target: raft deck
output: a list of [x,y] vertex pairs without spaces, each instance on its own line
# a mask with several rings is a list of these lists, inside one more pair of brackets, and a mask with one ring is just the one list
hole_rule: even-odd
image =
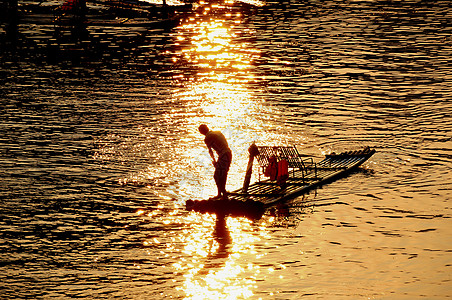
[[[284,156],[277,157],[279,160],[284,159],[292,161],[289,165],[291,169],[288,178],[283,186],[279,186],[275,180],[265,180],[256,182],[252,184],[247,188],[241,188],[230,193],[227,200],[204,200],[198,201],[188,200],[186,204],[187,209],[202,212],[206,212],[250,216],[256,219],[264,212],[266,208],[280,202],[289,200],[306,193],[315,188],[338,179],[347,175],[354,171],[374,154],[375,150],[367,147],[361,150],[344,152],[345,153],[326,155],[324,159],[318,162],[309,159],[307,163],[303,163],[299,154],[295,153],[296,158],[292,156],[288,157],[285,150],[281,152],[281,148],[273,147],[274,151],[273,154],[266,152],[264,148],[259,155],[277,155],[282,152]],[[269,161],[264,157],[257,157],[260,163]],[[268,167],[261,164],[263,168]],[[293,163],[294,159],[297,163]]]
[[242,188],[230,193],[229,200],[236,201],[244,201],[248,200],[259,201],[266,205],[271,205],[277,202],[290,199],[306,193],[312,189],[340,178],[347,175],[355,170],[375,153],[375,149],[366,148],[358,151],[350,151],[338,154],[334,154],[326,155],[322,161],[311,164],[307,167],[289,171],[290,175],[283,187],[278,186],[275,181],[267,180],[262,181],[251,184],[245,193]]

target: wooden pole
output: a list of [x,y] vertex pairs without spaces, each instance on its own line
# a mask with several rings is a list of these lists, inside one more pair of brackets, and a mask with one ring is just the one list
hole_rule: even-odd
[[167,0],[163,0],[163,10],[164,18],[168,19],[170,18],[169,9],[167,2]]
[[86,11],[87,9],[86,4],[86,0],[78,0],[77,2],[76,0],[76,5],[73,9],[73,27],[74,25],[73,32],[73,37],[75,41],[79,41],[84,39],[87,35],[88,34],[86,26]]
[[254,142],[249,148],[248,150],[249,154],[249,159],[246,172],[243,186],[242,190],[245,194],[246,193],[250,184],[251,177],[252,173],[252,168],[254,160],[254,157],[258,155],[259,153],[258,147],[257,147]]
[[8,40],[14,48],[15,48],[17,42],[18,20],[18,0],[9,0],[7,4],[7,15],[8,23],[6,27],[7,42]]

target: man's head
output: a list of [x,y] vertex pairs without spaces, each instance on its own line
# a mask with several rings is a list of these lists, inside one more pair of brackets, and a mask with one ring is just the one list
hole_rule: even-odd
[[209,131],[209,127],[208,129],[207,125],[203,124],[201,125],[200,125],[198,129],[201,134],[206,135]]

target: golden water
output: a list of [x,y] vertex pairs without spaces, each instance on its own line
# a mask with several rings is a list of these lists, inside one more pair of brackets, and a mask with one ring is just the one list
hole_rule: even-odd
[[[452,49],[450,21],[452,14],[447,1],[359,2],[327,1],[254,2],[198,3],[188,19],[170,31],[150,31],[148,39],[155,47],[137,57],[132,56],[102,68],[86,63],[76,67],[61,65],[39,65],[26,61],[2,62],[1,169],[1,275],[3,286],[0,298],[42,298],[226,299],[443,299],[451,295],[451,171]],[[186,212],[183,205],[186,199],[204,199],[216,194],[212,167],[198,127],[202,122],[224,133],[234,154],[227,187],[230,191],[241,186],[247,161],[247,147],[254,141],[261,145],[297,145],[300,152],[321,159],[326,153],[371,146],[378,151],[359,172],[267,212],[260,221],[228,217],[223,225],[214,215]],[[138,73],[134,61],[142,62]]]

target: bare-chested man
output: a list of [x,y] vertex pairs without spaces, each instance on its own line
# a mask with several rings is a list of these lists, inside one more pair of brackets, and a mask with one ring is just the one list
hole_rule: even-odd
[[[199,125],[199,132],[205,136],[204,140],[207,147],[208,147],[209,153],[212,158],[214,166],[215,166],[214,179],[216,183],[218,191],[218,198],[222,197],[225,198],[227,197],[226,186],[227,176],[230,166],[232,159],[232,153],[224,136],[220,131],[210,131],[206,124]],[[218,158],[216,160],[213,151],[214,149],[217,154]]]

